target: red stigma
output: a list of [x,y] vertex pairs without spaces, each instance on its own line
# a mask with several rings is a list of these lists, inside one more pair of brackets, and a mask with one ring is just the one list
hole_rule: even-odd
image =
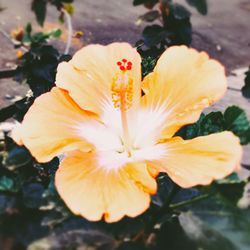
[[123,71],[125,71],[129,70],[128,71],[132,69],[132,62],[127,60],[128,59],[122,59],[122,60],[117,62],[116,64],[118,65],[120,70]]

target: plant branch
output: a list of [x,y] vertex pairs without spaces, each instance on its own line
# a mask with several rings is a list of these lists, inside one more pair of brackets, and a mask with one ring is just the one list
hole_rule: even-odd
[[16,69],[4,70],[0,70],[0,79],[5,78],[10,78],[15,76],[19,71],[17,68]]
[[138,241],[144,239],[145,236],[152,231],[155,225],[163,215],[171,210],[170,208],[170,204],[173,199],[179,190],[181,188],[175,184],[174,185],[168,196],[165,201],[163,205],[159,210],[154,213],[153,214],[151,218],[145,226],[145,228],[136,235],[133,239],[134,241]]
[[198,196],[197,196],[189,200],[184,201],[177,203],[169,205],[169,208],[173,210],[176,209],[178,209],[184,206],[192,204],[202,200],[206,199],[212,195],[210,194],[206,194]]
[[68,34],[66,46],[64,53],[64,54],[68,54],[69,52],[69,50],[71,46],[73,33],[72,22],[70,14],[65,10],[62,7],[62,10],[61,10],[65,16],[66,22],[67,24]]

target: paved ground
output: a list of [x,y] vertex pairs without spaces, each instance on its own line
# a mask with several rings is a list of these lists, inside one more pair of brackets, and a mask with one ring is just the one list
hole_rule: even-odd
[[[206,50],[213,57],[219,60],[226,66],[229,75],[229,84],[231,88],[240,89],[243,83],[244,75],[242,71],[238,71],[235,77],[231,75],[232,70],[239,68],[246,67],[250,64],[250,0],[207,0],[209,4],[209,11],[207,16],[200,16],[194,9],[190,9],[193,13],[192,20],[194,31],[192,46],[200,50]],[[100,0],[96,1],[88,0],[75,0],[76,11],[73,17],[73,23],[74,29],[84,31],[85,35],[81,41],[75,44],[75,48],[88,43],[101,43],[105,44],[114,41],[126,41],[134,44],[140,37],[143,26],[136,26],[135,23],[138,16],[144,13],[146,10],[143,6],[135,7],[132,6],[132,0]],[[0,0],[0,7],[7,7],[0,15],[0,28],[8,32],[19,25],[23,26],[29,21],[34,21],[34,16],[30,11],[30,4],[31,0]],[[25,85],[20,85],[10,80],[0,80],[0,107],[8,105],[11,101],[5,98],[6,93],[12,96],[19,95],[24,95],[26,89]],[[9,68],[14,66],[15,58],[15,53],[9,41],[0,33],[0,68]],[[250,119],[250,105],[248,101],[242,97],[240,92],[230,89],[224,99],[217,104],[214,108],[224,109],[226,107],[233,104],[239,105],[246,110]],[[48,12],[48,26],[56,23],[57,17],[57,11],[51,7]],[[247,147],[244,161],[250,163],[250,154],[246,152],[250,152],[250,147]],[[185,3],[185,0],[177,0],[177,2]],[[61,43],[59,47],[63,48],[65,44]]]

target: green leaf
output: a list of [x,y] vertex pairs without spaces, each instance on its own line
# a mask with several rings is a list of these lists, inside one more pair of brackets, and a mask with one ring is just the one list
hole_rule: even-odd
[[250,69],[244,74],[246,75],[245,80],[244,79],[245,85],[242,87],[241,92],[242,90],[242,95],[245,97],[250,99]]
[[229,202],[236,206],[238,202],[242,196],[244,191],[245,184],[244,182],[226,183],[225,179],[223,184],[223,180],[222,179],[221,183],[216,183],[215,185],[217,190],[220,194],[222,196]]
[[167,39],[169,32],[168,32],[162,27],[158,25],[151,25],[153,26],[148,26],[143,30],[143,34],[142,34],[144,41],[145,45],[149,47],[152,47],[157,45],[166,39]]
[[138,19],[142,21],[148,22],[152,22],[156,20],[156,19],[160,17],[160,14],[158,10],[154,10],[147,12],[143,15],[139,16],[139,18]]
[[236,250],[236,248],[232,242],[230,240],[223,236],[219,230],[214,230],[211,226],[204,222],[198,217],[196,215],[189,211],[190,212],[184,212],[180,214],[179,218],[180,224],[182,227],[187,236],[196,247],[193,249],[220,250]]
[[154,58],[149,56],[147,57],[142,59],[142,64],[141,62],[142,68],[142,76],[144,77],[151,72],[152,72],[155,66],[157,60]]
[[44,204],[45,203],[44,199],[42,199],[44,191],[44,188],[42,184],[37,182],[33,182],[31,183],[26,183],[22,188],[22,197],[24,205],[29,208],[38,208]]
[[[249,249],[250,240],[249,236],[250,230],[250,223],[248,211],[241,210],[237,208],[234,204],[225,199],[219,194],[208,199],[198,203],[194,204],[189,208],[195,216],[199,218],[199,221],[195,221],[195,225],[201,223],[215,232],[219,233],[229,243],[226,247],[213,244],[209,247],[202,249],[214,249],[225,250],[229,249],[231,250],[230,246],[234,246],[233,250],[234,249]],[[207,235],[211,235],[211,240],[214,237],[210,234],[204,234]],[[187,221],[184,225],[188,226]],[[231,195],[234,191],[232,188]],[[230,193],[230,190],[227,192]],[[212,241],[209,243],[213,243]],[[217,246],[217,248],[213,248]]]
[[23,147],[16,146],[9,152],[5,162],[7,168],[8,167],[10,169],[14,169],[18,167],[24,166],[26,164],[30,161],[31,161],[32,157],[27,149]]
[[193,139],[194,137],[208,135],[214,133],[225,131],[231,131],[240,138],[241,144],[244,145],[248,144],[250,141],[250,123],[247,118],[245,111],[240,108],[236,106],[232,106],[227,108],[223,115],[221,112],[212,112],[206,115],[202,114],[197,122],[193,124],[182,127],[175,135],[180,136],[185,139]]
[[177,4],[171,4],[170,7],[170,15],[173,15],[176,20],[181,20],[185,19],[190,18],[191,14],[185,7],[181,5],[176,3]]
[[133,3],[134,6],[142,5],[143,3],[146,7],[150,8],[154,8],[152,7],[160,1],[158,0],[134,0]]
[[232,106],[228,108],[227,108],[224,114],[225,126],[225,130],[227,130],[231,131],[239,137],[243,145],[248,144],[250,141],[250,124],[247,118],[245,111],[240,108],[236,106]]
[[207,4],[206,0],[186,0],[189,5],[195,7],[200,14],[205,15],[207,14]]
[[224,118],[222,113],[220,112],[212,112],[206,115],[202,114],[201,115],[198,121],[194,124],[188,125],[183,127],[178,131],[176,135],[181,137],[185,139],[192,139],[198,136],[202,136],[207,135],[214,133],[220,132],[224,130]]
[[192,37],[192,28],[190,20],[190,17],[191,13],[183,6],[179,4],[170,4],[169,14],[164,17],[163,21],[164,25],[164,29],[170,33],[171,33],[171,41],[170,45],[179,45],[184,44],[188,45],[191,43]]
[[0,191],[13,191],[15,185],[14,182],[11,178],[5,176],[1,176],[0,179]]
[[200,122],[200,128],[199,135],[207,135],[223,131],[224,123],[223,115],[222,113],[218,111],[219,112],[212,112],[206,115]]
[[144,4],[148,1],[146,0],[134,0],[133,3],[134,6],[140,5],[143,4]]
[[60,29],[55,29],[57,30],[54,30],[48,33],[49,37],[55,38],[59,38],[61,36],[62,32]]
[[28,23],[25,28],[25,30],[27,34],[31,34],[32,30],[32,26],[31,23]]
[[34,11],[37,21],[40,26],[43,26],[45,20],[46,14],[46,7],[47,1],[45,0],[33,0],[32,5],[32,11]]

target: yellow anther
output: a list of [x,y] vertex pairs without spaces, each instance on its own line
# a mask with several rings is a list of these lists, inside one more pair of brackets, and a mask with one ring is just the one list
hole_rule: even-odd
[[111,88],[112,98],[113,104],[115,108],[119,108],[124,107],[122,108],[126,110],[129,109],[131,107],[133,99],[133,93],[134,91],[133,80],[126,72],[118,74],[113,78]]

